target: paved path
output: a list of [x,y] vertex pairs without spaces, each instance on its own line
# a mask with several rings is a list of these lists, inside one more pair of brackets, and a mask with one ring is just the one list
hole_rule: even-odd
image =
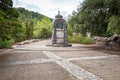
[[24,45],[14,45],[14,49],[6,50],[4,52],[4,50],[0,52],[0,80],[119,80],[120,78],[120,56],[118,55],[113,55],[106,53],[94,51],[84,47],[87,45],[75,44],[74,43],[72,47],[55,47],[45,46],[46,44],[50,44],[50,40],[44,40],[46,41],[41,41]]

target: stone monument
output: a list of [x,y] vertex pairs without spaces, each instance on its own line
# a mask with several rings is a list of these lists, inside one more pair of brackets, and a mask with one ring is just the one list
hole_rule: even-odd
[[60,15],[60,11],[58,11],[58,13],[55,17],[55,21],[54,19],[53,23],[52,28],[53,26],[52,33],[52,45],[57,46],[62,46],[67,47],[72,45],[68,44],[67,31],[67,22],[64,20],[62,15]]

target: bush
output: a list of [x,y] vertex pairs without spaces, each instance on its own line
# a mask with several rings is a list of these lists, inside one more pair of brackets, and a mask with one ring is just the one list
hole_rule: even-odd
[[80,35],[76,34],[77,35],[69,36],[68,37],[68,41],[72,43],[77,43],[86,44],[90,44],[94,43],[94,40],[92,38],[84,37]]
[[92,38],[84,37],[81,39],[80,38],[80,43],[85,44],[90,44],[94,43],[94,40]]
[[72,43],[73,42],[72,37],[73,36],[68,36],[68,41]]
[[14,44],[14,40],[13,39],[9,40],[2,41],[4,40],[0,39],[0,48],[12,48],[10,47]]

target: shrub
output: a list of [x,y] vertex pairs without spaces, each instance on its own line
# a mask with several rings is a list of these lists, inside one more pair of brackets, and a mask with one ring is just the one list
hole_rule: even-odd
[[9,40],[2,41],[4,40],[0,39],[0,48],[12,48],[10,47],[14,44],[14,40],[13,39]]
[[72,37],[70,36],[68,36],[68,41],[71,42],[72,42]]
[[92,38],[84,37],[80,40],[80,43],[85,44],[90,44],[94,43],[94,40]]
[[68,41],[72,43],[77,43],[86,44],[90,44],[94,43],[94,40],[92,38],[84,37],[78,34],[77,35],[69,36],[68,37]]

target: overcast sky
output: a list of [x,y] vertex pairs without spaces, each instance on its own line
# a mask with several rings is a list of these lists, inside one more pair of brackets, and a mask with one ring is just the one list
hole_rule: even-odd
[[72,13],[72,11],[77,9],[77,5],[80,5],[78,4],[84,1],[82,0],[13,0],[13,6],[16,7],[23,7],[30,10],[37,12],[38,12],[51,18],[55,18],[54,17],[57,13],[59,10],[63,16],[66,17],[70,14]]

